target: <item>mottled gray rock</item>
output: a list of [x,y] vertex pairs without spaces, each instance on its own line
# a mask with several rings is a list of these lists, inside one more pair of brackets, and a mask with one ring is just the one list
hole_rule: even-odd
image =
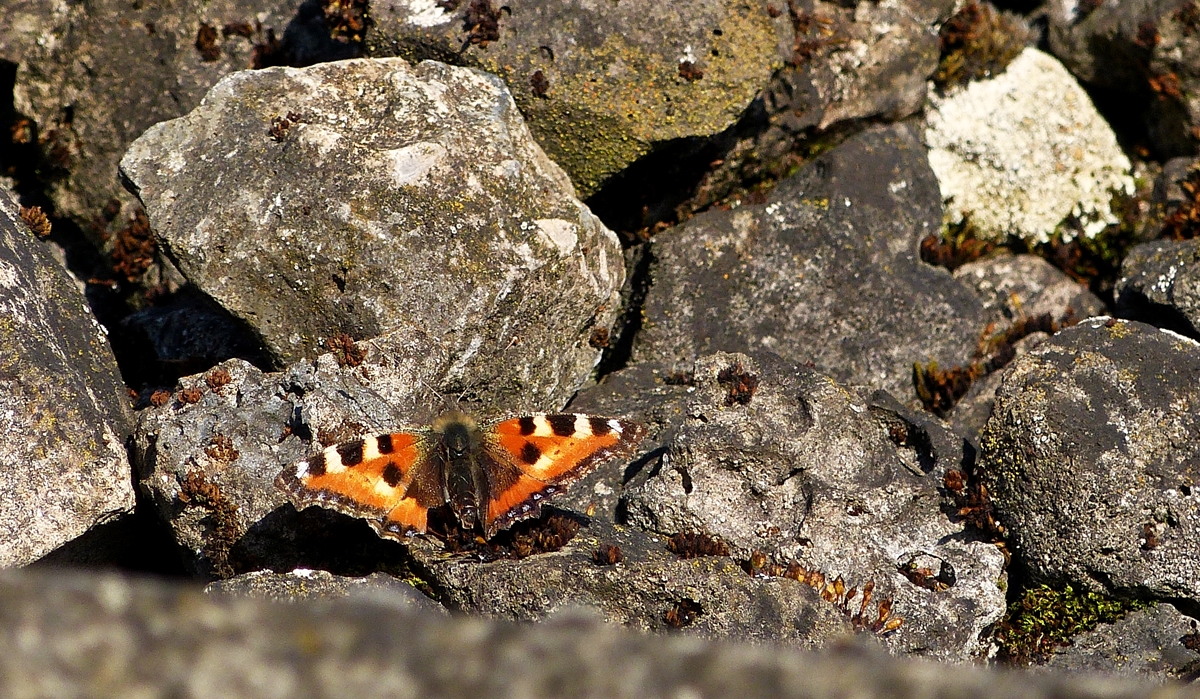
[[[695,393],[689,397],[683,425],[676,431],[648,480],[625,490],[629,523],[660,533],[702,531],[723,538],[740,557],[760,549],[783,563],[795,560],[807,569],[821,571],[830,579],[841,575],[851,587],[874,580],[877,594],[895,599],[895,611],[906,623],[884,641],[895,650],[963,660],[978,650],[980,632],[1004,613],[1002,555],[992,546],[975,540],[942,512],[937,480],[924,474],[934,469],[935,453],[897,448],[902,439],[886,419],[877,419],[868,404],[825,376],[789,364],[770,354],[750,356],[718,353],[695,361]],[[909,567],[954,573],[953,585],[935,590],[920,586],[901,572]],[[736,387],[753,383],[757,388],[748,397]]]
[[867,130],[806,165],[799,173],[781,182],[764,205],[748,205],[727,211],[710,211],[653,238],[650,275],[654,282],[645,299],[645,325],[633,344],[634,361],[657,361],[684,371],[698,355],[713,351],[770,350],[796,362],[807,362],[845,382],[885,389],[903,401],[916,401],[911,379],[914,362],[954,366],[969,363],[980,333],[993,317],[965,285],[916,258],[920,239],[941,229],[941,199],[923,147],[910,126],[897,125]]
[[790,696],[805,699],[920,699],[974,696],[998,699],[1179,699],[1195,693],[1179,686],[1160,687],[1127,679],[994,671],[883,657],[875,653],[805,654],[769,646],[711,642],[692,637],[634,634],[573,616],[552,624],[527,625],[417,613],[362,599],[283,606],[258,600],[208,596],[193,588],[150,581],[130,581],[113,576],[39,575],[16,571],[0,575],[0,690],[5,696],[124,697],[137,693],[193,698],[219,696],[238,699],[278,692],[298,698],[348,696],[365,698],[405,696],[483,699],[524,696],[658,699],[691,695],[745,699]]
[[1182,241],[1160,240],[1141,244],[1131,249],[1122,262],[1121,275],[1115,290],[1117,312],[1123,317],[1144,321],[1185,333],[1193,337],[1200,337],[1200,238]]
[[[36,121],[41,152],[47,163],[47,188],[58,214],[71,217],[87,230],[112,198],[129,205],[135,202],[118,181],[116,164],[130,143],[151,124],[187,113],[222,75],[251,66],[255,43],[266,45],[268,30],[292,45],[301,39],[289,23],[300,29],[296,16],[300,0],[182,0],[168,4],[101,0],[87,3],[6,2],[6,17],[0,32],[0,59],[18,63],[13,99],[17,111]],[[263,30],[256,37],[220,34],[226,24],[260,22]],[[214,29],[211,61],[196,47],[199,31],[204,23]]]
[[1058,0],[1045,4],[1049,21],[1047,36],[1050,49],[1081,81],[1112,91],[1118,100],[1138,106],[1135,115],[1143,124],[1152,147],[1163,157],[1196,154],[1195,128],[1200,122],[1200,38],[1194,4],[1189,0],[1141,0],[1137,2],[1087,3]]
[[[441,543],[425,538],[414,540],[409,548],[416,564],[445,603],[453,609],[519,620],[544,620],[579,606],[597,611],[606,621],[649,631],[666,631],[678,626],[682,620],[668,621],[668,613],[680,606],[692,617],[682,622],[684,631],[708,637],[755,640],[809,648],[825,646],[844,640],[854,632],[847,614],[822,598],[811,586],[788,578],[751,576],[734,559],[724,556],[682,559],[667,550],[665,538],[597,520],[584,528],[561,550],[520,559],[481,563],[476,557],[443,553]],[[599,565],[592,556],[601,545],[619,547],[623,559],[614,565]]]
[[982,438],[978,471],[989,492],[1014,554],[1037,580],[1072,580],[1093,590],[1200,602],[1200,508],[1197,504],[1200,457],[1200,345],[1189,339],[1136,322],[1097,318],[1066,329],[1009,366]]
[[19,216],[19,207],[7,192],[0,192],[0,368],[0,435],[0,482],[4,483],[0,506],[0,566],[22,565],[31,562],[100,523],[131,510],[134,504],[131,470],[123,444],[131,426],[127,398],[105,332],[88,311],[85,300],[64,269],[47,252]]
[[[954,277],[969,284],[979,294],[987,310],[1000,309],[1009,321],[1031,318],[1047,314],[1056,321],[1067,319],[1079,320],[1103,313],[1105,309],[1103,302],[1084,285],[1073,280],[1043,258],[1033,255],[1000,254],[964,264],[953,272]],[[997,332],[1004,330],[1001,325],[993,330]]]
[[287,602],[306,600],[330,600],[346,598],[365,598],[379,604],[385,604],[413,612],[433,612],[445,614],[447,610],[420,592],[410,584],[385,573],[376,573],[361,577],[336,576],[326,571],[299,568],[289,572],[257,571],[210,583],[204,588],[207,594]]
[[[614,318],[624,271],[618,240],[576,198],[568,178],[534,143],[503,84],[495,76],[429,61],[414,67],[400,59],[359,59],[299,69],[281,68],[231,74],[215,86],[201,107],[185,117],[154,126],[131,147],[121,166],[145,205],[164,250],[189,281],[251,327],[280,363],[316,355],[320,343],[341,332],[360,340],[395,332],[396,369],[451,392],[465,391],[514,408],[563,404],[578,388],[600,357],[588,341],[595,327],[607,327]],[[272,122],[292,112],[299,116],[281,133],[271,136]]]
[[453,3],[454,11],[425,0],[382,0],[371,4],[375,25],[367,39],[370,55],[450,61],[492,72],[505,80],[539,143],[570,175],[584,197],[592,193],[603,181],[658,145],[676,139],[713,135],[732,125],[781,63],[776,46],[784,23],[771,21],[765,3],[728,0],[633,0],[602,4],[581,0],[512,3],[496,13],[496,36],[472,44],[463,18],[475,7],[469,2]]
[[1151,608],[1133,611],[1114,623],[1101,625],[1094,629],[1074,636],[1071,645],[1056,652],[1045,665],[1050,668],[1098,673],[1128,675],[1155,678],[1162,680],[1176,679],[1193,680],[1200,665],[1200,653],[1185,647],[1181,640],[1196,633],[1196,620],[1181,614],[1172,604],[1160,603]]
[[746,182],[782,176],[795,163],[791,156],[800,142],[868,119],[900,120],[917,112],[925,105],[927,81],[936,69],[939,55],[937,31],[931,29],[949,17],[955,4],[944,0],[904,0],[886,3],[843,3],[805,0],[779,4],[780,20],[788,23],[787,42],[780,44],[785,66],[777,71],[738,126],[720,137],[723,152],[689,204],[696,211],[726,196],[734,188]]

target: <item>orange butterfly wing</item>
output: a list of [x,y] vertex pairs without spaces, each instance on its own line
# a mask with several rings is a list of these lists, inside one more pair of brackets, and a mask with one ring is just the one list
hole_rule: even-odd
[[366,520],[383,537],[399,540],[407,534],[426,532],[428,509],[444,503],[441,469],[430,462],[430,440],[425,434],[401,432],[373,436],[329,447],[310,458],[282,471],[275,480],[276,487],[287,495],[298,509],[318,505]]
[[585,475],[598,465],[616,457],[630,455],[644,436],[644,427],[625,420],[577,414],[536,414],[502,421],[485,433],[485,453],[488,458],[489,494],[484,521],[487,536],[521,519],[537,516],[544,500],[565,491],[567,485]]

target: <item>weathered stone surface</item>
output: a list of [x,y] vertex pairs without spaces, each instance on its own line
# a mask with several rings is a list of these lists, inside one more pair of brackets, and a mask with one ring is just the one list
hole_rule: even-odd
[[1045,242],[1058,230],[1068,239],[1077,232],[1072,226],[1059,227],[1070,216],[1082,234],[1091,237],[1117,221],[1110,204],[1114,193],[1133,194],[1129,160],[1122,152],[1110,127],[1094,108],[1089,97],[1056,59],[1033,48],[1027,48],[1003,73],[991,79],[973,82],[963,89],[943,97],[931,88],[925,139],[929,146],[929,159],[947,203],[946,218],[953,223],[968,219],[977,237],[1001,242],[1011,235],[1028,241]]
[[732,189],[761,179],[782,177],[793,166],[797,143],[870,119],[899,120],[920,111],[926,101],[927,81],[938,65],[938,34],[930,29],[950,16],[955,4],[944,0],[902,0],[886,3],[842,3],[804,0],[786,4],[780,19],[790,24],[787,43],[780,46],[786,65],[777,71],[736,127],[717,138],[721,153],[708,160],[718,160],[688,204],[695,211],[725,197]]
[[1055,669],[1138,676],[1166,681],[1172,679],[1193,680],[1200,654],[1184,646],[1183,638],[1196,633],[1196,621],[1183,615],[1171,604],[1160,603],[1149,609],[1136,610],[1112,624],[1103,624],[1092,630],[1074,636],[1071,646],[1062,649],[1051,657],[1046,666]]
[[883,388],[904,401],[916,401],[911,381],[913,363],[935,361],[944,367],[968,364],[980,333],[992,318],[972,292],[944,270],[921,263],[916,254],[920,239],[941,228],[940,195],[922,145],[907,125],[870,129],[809,163],[797,174],[781,182],[764,205],[748,205],[727,211],[710,211],[653,238],[651,276],[654,282],[645,299],[645,325],[633,344],[633,360],[658,362],[685,371],[700,353],[768,349],[796,362],[807,362],[845,382]]
[[979,469],[1015,555],[1037,580],[1070,580],[1093,589],[1197,603],[1200,599],[1200,511],[1196,501],[1200,466],[1200,345],[1190,339],[1135,322],[1095,318],[1063,331],[1012,363],[996,396],[995,410],[982,435]]
[[[574,196],[569,180],[532,140],[505,88],[494,76],[429,61],[414,67],[400,59],[361,59],[297,69],[282,68],[232,74],[219,83],[199,108],[186,117],[154,126],[133,145],[121,165],[145,205],[165,251],[188,280],[254,329],[280,363],[315,355],[320,342],[344,332],[359,340],[398,333],[396,366],[448,392],[469,391],[496,404],[545,406],[566,403],[597,362],[600,354],[588,341],[595,327],[607,327],[614,318],[624,271],[618,240]],[[294,112],[300,116],[281,134],[271,135],[272,121]]]
[[1200,238],[1182,241],[1160,240],[1139,245],[1130,250],[1122,262],[1121,275],[1115,290],[1117,311],[1121,316],[1165,326],[1194,337],[1200,337]]
[[1020,255],[1000,254],[965,264],[953,271],[954,277],[965,282],[975,289],[983,301],[986,310],[1000,309],[1009,322],[1025,318],[1032,318],[1046,314],[1057,321],[1074,319],[1079,320],[1099,314],[1105,310],[1103,302],[1084,285],[1077,282],[1042,258],[1034,255]]
[[205,588],[206,594],[269,600],[280,602],[293,602],[301,600],[332,600],[346,598],[365,598],[379,604],[385,604],[413,612],[430,612],[446,614],[446,609],[418,591],[410,584],[385,573],[376,573],[361,577],[338,576],[322,570],[296,569],[289,572],[257,571],[210,583]]
[[1094,3],[1060,1],[1046,3],[1048,23],[1047,39],[1050,49],[1081,81],[1111,91],[1117,100],[1139,106],[1133,115],[1142,122],[1146,135],[1159,156],[1166,158],[1196,153],[1196,127],[1200,122],[1200,37],[1197,31],[1196,5],[1190,0],[1147,0],[1136,2]]
[[[597,520],[582,529],[562,550],[517,560],[501,560],[482,564],[475,557],[443,553],[441,543],[427,539],[415,539],[409,548],[417,564],[444,602],[453,609],[521,620],[544,620],[577,606],[596,610],[606,621],[649,631],[667,631],[680,625],[687,632],[708,637],[755,640],[809,648],[829,645],[854,634],[848,615],[825,600],[809,585],[785,578],[751,576],[732,557],[679,558],[667,550],[665,538]],[[618,546],[624,559],[614,565],[599,565],[592,556],[601,545]],[[693,618],[670,622],[667,614],[681,604]]]
[[[18,63],[13,97],[16,109],[36,122],[41,151],[51,170],[46,182],[57,213],[73,218],[87,229],[111,199],[133,205],[134,201],[117,179],[117,163],[129,144],[151,124],[187,113],[223,74],[250,67],[256,43],[267,44],[267,30],[274,32],[289,46],[309,43],[313,37],[303,35],[298,0],[178,0],[168,3],[131,3],[120,0],[102,0],[86,3],[18,2],[0,27],[0,59]],[[259,23],[264,27],[259,36],[220,35],[226,23]],[[302,52],[314,60],[345,56],[346,45],[333,46],[326,33],[327,52],[306,46]],[[213,29],[212,61],[196,47],[199,30],[205,23]]]
[[0,507],[0,566],[22,565],[33,561],[99,523],[132,509],[134,502],[131,471],[123,443],[131,425],[126,396],[105,333],[88,311],[84,299],[65,271],[35,238],[19,216],[19,208],[7,192],[0,192],[0,432],[6,436],[0,445],[0,481],[4,484]]
[[[740,557],[760,549],[782,562],[795,561],[832,579],[841,575],[849,588],[874,580],[877,595],[895,599],[894,611],[906,622],[884,642],[897,651],[965,659],[978,649],[980,631],[1003,615],[1003,558],[993,546],[974,540],[942,513],[936,478],[927,477],[939,455],[915,437],[909,449],[899,448],[887,419],[877,419],[866,403],[823,375],[789,364],[772,355],[714,354],[695,361],[695,393],[689,396],[684,419],[647,481],[624,491],[628,522],[659,533],[702,531],[723,538]],[[954,584],[929,590],[901,574],[909,567],[930,569],[932,575],[945,574]],[[750,396],[735,393],[735,386],[756,384]],[[941,465],[939,471],[961,467],[961,462]]]
[[219,696],[236,699],[274,692],[296,697],[356,696],[365,699],[402,695],[478,699],[521,696],[639,698],[676,697],[687,694],[744,699],[790,696],[806,698],[923,699],[930,697],[986,696],[992,699],[1179,699],[1195,694],[1187,688],[1100,677],[994,671],[883,657],[875,653],[805,654],[769,646],[709,642],[693,637],[631,633],[575,617],[548,624],[524,625],[412,612],[365,599],[283,606],[259,600],[213,597],[188,587],[148,581],[15,571],[0,575],[0,690],[5,696],[124,697],[144,693],[192,698]]
[[455,11],[424,0],[381,0],[370,7],[376,25],[368,35],[368,50],[372,56],[400,56],[411,60],[436,59],[479,68],[500,76],[507,84],[539,143],[570,175],[583,196],[591,194],[604,180],[659,144],[675,139],[713,135],[732,125],[780,64],[776,45],[779,40],[764,3],[727,0],[637,0],[600,4],[585,0],[511,3],[496,13],[497,33],[485,43],[472,43],[463,18],[474,9],[473,3],[454,3]]

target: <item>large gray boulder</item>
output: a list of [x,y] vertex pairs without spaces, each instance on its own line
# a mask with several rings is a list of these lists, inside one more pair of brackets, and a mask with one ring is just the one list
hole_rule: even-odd
[[187,280],[249,326],[280,365],[314,356],[343,332],[361,341],[393,333],[394,367],[415,389],[419,379],[452,393],[466,390],[508,406],[563,404],[593,369],[600,351],[588,343],[595,328],[607,328],[615,316],[624,269],[617,238],[576,199],[569,178],[536,146],[501,80],[478,71],[428,61],[415,67],[400,59],[358,59],[300,69],[280,68],[232,74],[215,86],[200,107],[185,117],[155,125],[136,141],[122,161],[122,172],[143,202],[163,248]]
[[67,273],[36,238],[19,215],[19,206],[6,192],[0,191],[0,434],[0,494],[0,567],[28,564],[101,523],[131,511],[135,502],[130,468],[124,443],[131,426],[127,394],[103,329],[90,314],[83,297]]

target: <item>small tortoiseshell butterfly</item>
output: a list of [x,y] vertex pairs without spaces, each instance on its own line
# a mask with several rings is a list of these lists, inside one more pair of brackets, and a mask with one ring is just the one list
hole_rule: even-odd
[[463,527],[471,531],[479,522],[487,539],[518,521],[539,516],[542,504],[598,465],[618,456],[629,456],[645,434],[643,426],[624,420],[576,414],[533,414],[482,426],[460,411],[443,413],[427,428],[377,435],[333,446],[281,472],[274,483],[300,509],[315,504],[366,520],[382,537],[396,539],[426,531],[428,510],[447,503]]

